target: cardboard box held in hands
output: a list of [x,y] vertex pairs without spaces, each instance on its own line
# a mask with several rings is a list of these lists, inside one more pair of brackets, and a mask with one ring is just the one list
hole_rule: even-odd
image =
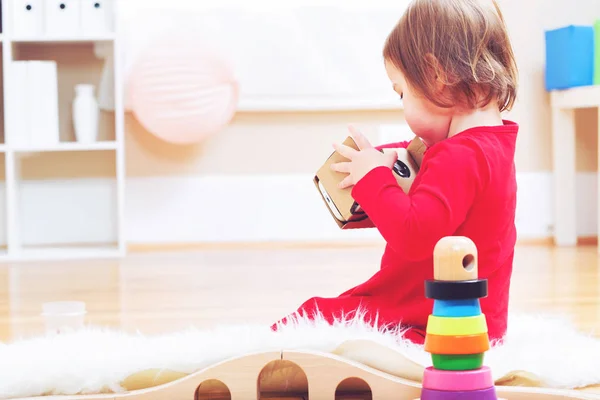
[[[354,200],[351,195],[351,188],[341,189],[337,186],[348,174],[331,170],[331,164],[350,161],[335,151],[317,172],[314,178],[314,182],[333,218],[341,229],[359,229],[375,227],[366,214]],[[394,173],[399,185],[407,194],[420,168],[425,146],[419,138],[415,137],[411,142],[407,149],[399,148],[382,149],[383,152],[398,152],[398,159],[393,168]],[[352,138],[348,137],[343,143],[347,146],[358,149],[357,145]]]

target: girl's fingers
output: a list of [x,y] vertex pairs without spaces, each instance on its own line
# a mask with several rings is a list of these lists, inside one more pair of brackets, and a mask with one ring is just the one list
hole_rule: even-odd
[[348,162],[343,162],[339,163],[331,164],[331,169],[335,171],[345,173],[349,173],[350,171],[350,163]]
[[333,147],[339,154],[348,159],[352,160],[352,159],[358,152],[358,151],[352,148],[342,144],[334,143]]
[[387,158],[388,162],[393,165],[397,160],[398,158],[398,154],[396,151],[393,151],[389,152],[384,152],[384,154]]
[[352,177],[349,175],[339,183],[339,188],[344,189],[349,187],[353,185],[352,181]]
[[351,134],[359,149],[362,150],[367,149],[372,147],[372,146],[368,140],[365,135],[364,135],[356,128],[352,125],[349,125],[349,130]]

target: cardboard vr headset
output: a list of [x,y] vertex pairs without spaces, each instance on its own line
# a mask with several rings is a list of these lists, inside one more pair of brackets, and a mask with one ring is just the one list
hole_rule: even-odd
[[[368,216],[354,200],[351,195],[352,188],[341,189],[337,186],[348,174],[331,170],[331,164],[350,161],[338,153],[334,152],[317,172],[314,178],[314,182],[333,218],[341,229],[356,229],[373,228],[374,224],[369,220]],[[407,148],[383,148],[382,152],[396,152],[399,156],[393,168],[393,172],[399,185],[407,194],[420,168],[422,158],[426,147],[419,138],[415,137]],[[349,137],[343,142],[346,146],[358,149],[357,144]]]

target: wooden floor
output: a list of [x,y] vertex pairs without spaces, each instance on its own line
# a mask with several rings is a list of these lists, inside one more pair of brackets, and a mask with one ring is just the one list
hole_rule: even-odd
[[[41,333],[45,329],[40,314],[42,302],[58,300],[80,300],[85,302],[88,310],[87,323],[99,326],[120,327],[125,330],[152,333],[172,331],[192,325],[203,327],[221,323],[257,322],[269,324],[294,309],[309,296],[332,296],[366,279],[377,270],[381,252],[381,247],[349,248],[233,249],[190,252],[132,254],[119,261],[89,261],[43,262],[0,265],[0,340],[7,341]],[[512,310],[556,312],[570,316],[580,328],[597,335],[600,330],[600,279],[598,257],[595,246],[560,249],[544,246],[521,246],[517,250],[512,291]]]

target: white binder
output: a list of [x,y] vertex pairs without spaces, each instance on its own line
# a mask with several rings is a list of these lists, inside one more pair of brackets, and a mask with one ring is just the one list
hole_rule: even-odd
[[58,86],[57,65],[55,61],[32,61],[30,67],[30,76],[34,74],[38,84],[30,90],[32,103],[37,103],[40,107],[37,120],[38,124],[33,132],[35,140],[35,145],[54,145],[60,142],[59,123]]
[[81,0],[45,0],[45,22],[46,26],[45,33],[50,36],[56,36],[60,37],[77,35],[81,33],[80,27],[81,19],[80,14],[81,4]]
[[44,0],[15,0],[12,4],[12,27],[15,37],[38,37],[43,35],[44,29]]
[[31,120],[36,117],[32,113],[28,101],[30,96],[29,93],[28,61],[14,61],[9,64],[12,77],[11,82],[6,83],[10,85],[9,100],[10,101],[6,102],[8,123],[7,128],[7,142],[12,146],[24,147],[31,144]]
[[57,65],[55,61],[44,61],[32,60],[30,61],[15,61],[11,63],[13,77],[11,91],[10,113],[8,129],[10,144],[20,148],[32,148],[58,144],[60,139],[59,130],[59,118]]
[[96,35],[109,34],[113,32],[112,9],[113,5],[113,1],[109,0],[81,0],[81,25],[82,33],[86,35]]

